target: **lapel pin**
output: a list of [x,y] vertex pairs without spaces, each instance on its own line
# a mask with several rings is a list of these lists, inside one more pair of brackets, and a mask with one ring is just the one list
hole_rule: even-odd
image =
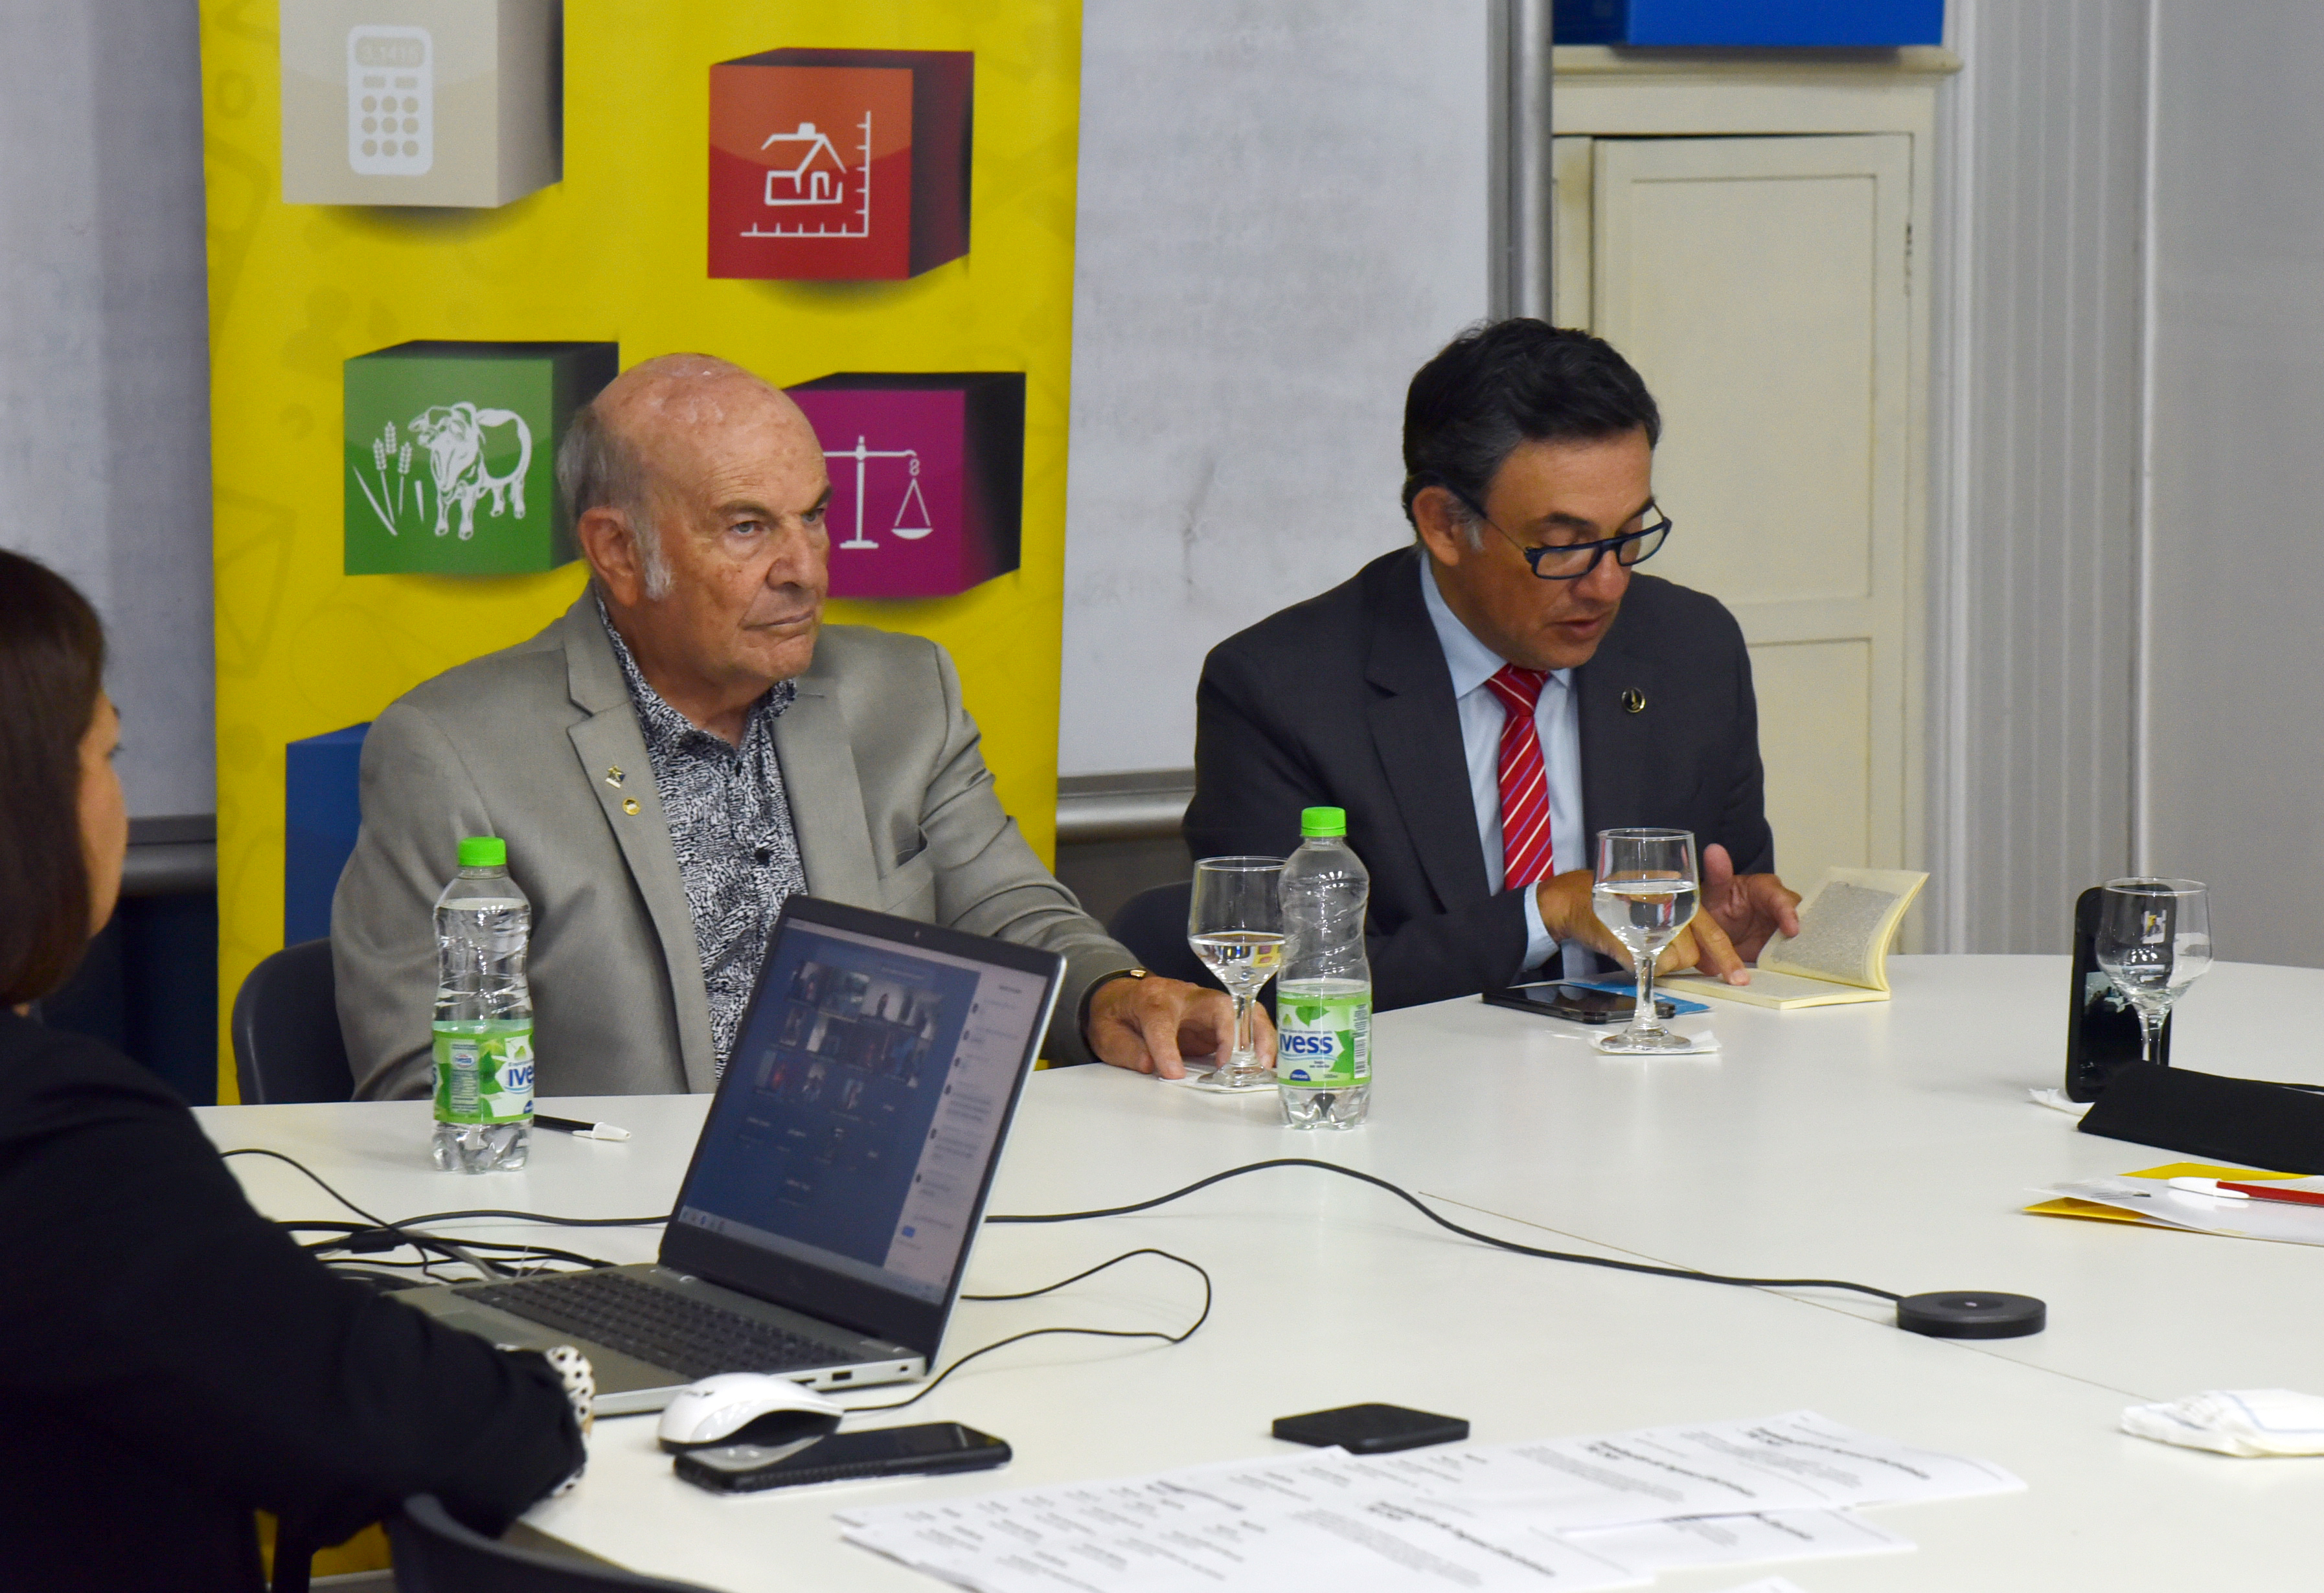
[[1623,690],[1619,700],[1625,712],[1634,714],[1643,712],[1646,704],[1646,698],[1642,692],[1634,688]]
[[627,797],[622,800],[622,807],[625,815],[635,815],[641,811],[641,805],[635,797]]
[[605,773],[605,784],[617,788],[623,785],[625,778],[624,771],[617,766],[608,768]]

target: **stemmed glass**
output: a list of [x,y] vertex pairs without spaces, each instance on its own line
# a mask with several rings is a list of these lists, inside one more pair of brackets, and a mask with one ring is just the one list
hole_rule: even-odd
[[1235,1032],[1231,1054],[1221,1060],[1209,1082],[1221,1088],[1243,1089],[1273,1083],[1274,1073],[1259,1059],[1252,1008],[1259,992],[1282,964],[1285,939],[1279,889],[1284,859],[1235,855],[1201,860],[1195,862],[1187,931],[1192,948],[1229,992],[1234,1001]]
[[2184,879],[2126,878],[2108,881],[2104,887],[2095,949],[2098,964],[2139,1017],[2142,1032],[2142,1061],[2153,1062],[2159,1036],[2173,1003],[2190,983],[2211,967],[2212,954],[2206,885]]
[[1628,1028],[1598,1040],[1598,1050],[1613,1054],[1652,1054],[1686,1051],[1693,1042],[1661,1027],[1655,1017],[1653,988],[1655,957],[1685,927],[1696,911],[1699,891],[1694,836],[1688,831],[1639,828],[1600,831],[1592,905],[1597,916],[1633,955],[1637,980],[1636,1008]]

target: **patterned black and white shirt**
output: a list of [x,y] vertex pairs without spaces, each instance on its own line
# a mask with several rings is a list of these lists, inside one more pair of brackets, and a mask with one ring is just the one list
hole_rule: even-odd
[[722,1074],[736,1038],[778,916],[787,897],[807,889],[792,815],[773,740],[774,721],[796,700],[796,687],[780,681],[752,706],[739,747],[696,726],[666,702],[645,678],[600,602],[599,610],[636,711],[685,889],[702,966],[716,1066]]

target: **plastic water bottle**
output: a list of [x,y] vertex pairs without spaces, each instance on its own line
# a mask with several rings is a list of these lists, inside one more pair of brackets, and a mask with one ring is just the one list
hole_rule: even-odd
[[529,900],[508,874],[505,842],[496,837],[468,837],[458,844],[459,871],[438,898],[434,916],[440,961],[433,1023],[435,1124],[432,1156],[438,1169],[476,1173],[522,1168],[528,1160],[533,1110],[532,1015],[526,971],[530,912]]
[[1371,987],[1364,935],[1369,873],[1347,844],[1345,813],[1338,807],[1310,807],[1302,812],[1303,843],[1285,864],[1279,895],[1286,942],[1277,988],[1278,1085],[1285,1120],[1295,1128],[1351,1128],[1365,1121],[1369,1105]]

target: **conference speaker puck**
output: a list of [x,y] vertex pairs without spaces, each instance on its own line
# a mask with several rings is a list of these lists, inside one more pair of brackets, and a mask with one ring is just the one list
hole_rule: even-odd
[[1966,1292],[1917,1294],[1897,1301],[1896,1325],[1903,1330],[1933,1337],[1955,1339],[1999,1339],[2031,1335],[2044,1331],[2047,1307],[2039,1298],[2010,1294]]

